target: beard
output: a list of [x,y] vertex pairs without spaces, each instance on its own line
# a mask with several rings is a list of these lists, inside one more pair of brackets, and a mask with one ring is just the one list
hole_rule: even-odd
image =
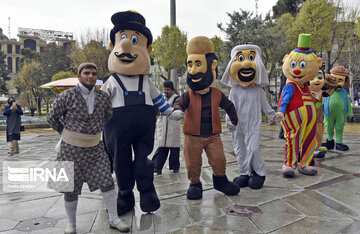
[[[206,73],[198,73],[194,75],[192,75],[188,73],[187,76],[187,83],[190,89],[194,91],[197,91],[202,90],[208,87],[213,83],[214,79],[213,73],[211,69],[212,68],[208,66]],[[202,78],[202,80],[198,82],[193,82],[192,79],[196,80]]]

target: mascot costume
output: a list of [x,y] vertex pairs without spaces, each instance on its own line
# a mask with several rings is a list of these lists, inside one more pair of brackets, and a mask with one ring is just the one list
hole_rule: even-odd
[[229,130],[232,131],[232,141],[239,165],[240,175],[233,180],[240,187],[244,187],[248,186],[253,189],[259,189],[263,187],[266,175],[266,166],[260,150],[261,127],[262,117],[262,110],[270,119],[274,119],[276,113],[268,104],[263,87],[268,85],[269,81],[267,75],[266,70],[261,59],[261,49],[255,45],[238,45],[231,50],[231,59],[226,69],[221,81],[227,86],[232,87],[230,91],[229,99],[234,103],[239,121],[235,128],[227,116],[226,120]]
[[187,174],[190,181],[190,185],[187,194],[187,198],[191,200],[201,199],[203,190],[200,178],[202,163],[202,152],[205,151],[213,171],[213,184],[215,189],[229,195],[235,195],[239,193],[240,189],[235,183],[229,181],[225,175],[226,167],[226,160],[220,135],[221,131],[221,123],[219,107],[224,108],[231,120],[233,125],[237,125],[238,121],[235,108],[232,102],[217,88],[210,87],[216,79],[217,75],[217,58],[214,52],[214,46],[210,39],[201,35],[190,40],[187,46],[187,55],[186,64],[188,73],[187,78],[187,83],[190,89],[181,96],[174,104],[174,109],[185,111],[185,119],[183,128],[184,136],[184,157],[187,170]]
[[323,122],[324,118],[323,113],[323,98],[331,95],[334,91],[337,85],[336,80],[328,76],[325,76],[324,71],[320,69],[317,76],[312,80],[310,82],[309,89],[316,108],[316,137],[314,157],[317,158],[323,158],[327,150],[326,147],[321,146],[323,138],[324,125]]
[[[110,18],[114,26],[110,33],[111,51],[108,61],[108,68],[113,73],[105,83],[102,88],[111,98],[113,109],[113,116],[105,127],[104,134],[104,139],[107,151],[117,178],[118,188],[118,196],[117,203],[119,215],[125,214],[134,208],[135,202],[133,190],[135,183],[140,194],[140,207],[142,211],[147,212],[155,211],[161,206],[153,182],[153,174],[154,166],[152,161],[147,158],[153,149],[156,117],[158,109],[164,115],[177,114],[181,117],[182,112],[172,113],[173,109],[166,101],[161,93],[150,80],[147,74],[150,67],[150,60],[149,53],[151,52],[152,34],[146,26],[144,17],[136,11],[117,12]],[[133,161],[132,150],[135,154]]]
[[324,123],[326,127],[327,134],[327,138],[326,143],[322,144],[328,149],[334,149],[334,138],[333,140],[334,132],[334,127],[336,132],[336,149],[341,151],[345,151],[349,150],[349,147],[343,143],[343,130],[347,120],[347,116],[353,116],[353,113],[351,103],[346,91],[345,92],[345,88],[348,88],[349,84],[348,70],[342,66],[338,66],[331,69],[330,72],[332,77],[336,78],[338,87],[333,94],[329,97],[324,98]]
[[290,54],[284,56],[283,72],[287,79],[287,83],[284,87],[278,105],[278,112],[283,119],[281,123],[285,133],[284,134],[286,141],[284,152],[284,164],[282,168],[282,174],[286,177],[295,177],[294,169],[298,168],[299,173],[312,176],[317,174],[317,169],[310,164],[314,158],[316,126],[316,109],[309,90],[308,83],[311,80],[318,74],[318,70],[322,65],[322,58],[317,58],[310,48],[311,38],[311,34],[299,34],[298,48],[294,49]]

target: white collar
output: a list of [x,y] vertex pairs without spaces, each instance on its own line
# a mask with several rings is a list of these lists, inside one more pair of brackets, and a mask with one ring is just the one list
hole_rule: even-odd
[[84,85],[79,82],[78,84],[80,89],[80,91],[82,94],[89,95],[93,93],[94,93],[95,85],[94,86],[89,92],[89,89],[84,86]]

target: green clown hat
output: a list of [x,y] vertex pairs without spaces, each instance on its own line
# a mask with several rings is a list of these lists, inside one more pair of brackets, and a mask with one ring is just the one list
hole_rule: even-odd
[[298,43],[298,47],[295,49],[294,50],[295,52],[306,53],[311,53],[314,51],[310,48],[311,46],[311,34],[299,34]]

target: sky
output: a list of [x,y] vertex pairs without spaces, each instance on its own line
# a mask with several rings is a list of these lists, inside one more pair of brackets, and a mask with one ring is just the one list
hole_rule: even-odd
[[[0,16],[0,25],[5,35],[9,36],[9,32],[8,28],[9,22],[8,17],[10,17],[10,34],[11,38],[17,38],[18,27],[61,31],[74,33],[75,38],[79,38],[79,35],[84,34],[89,30],[106,29],[108,32],[113,26],[110,19],[113,14],[120,11],[135,10],[142,14],[145,17],[147,26],[152,32],[154,39],[161,35],[161,31],[163,27],[170,24],[170,0],[64,0],[60,1],[48,0],[0,0],[1,11]],[[229,22],[229,18],[226,13],[232,13],[241,9],[255,12],[255,0],[176,0],[176,23],[180,30],[187,33],[188,39],[201,35],[206,36],[210,38],[216,35],[226,40],[225,35],[217,27],[217,23],[223,23],[224,26]],[[277,0],[258,0],[258,13],[264,16],[276,4]]]

